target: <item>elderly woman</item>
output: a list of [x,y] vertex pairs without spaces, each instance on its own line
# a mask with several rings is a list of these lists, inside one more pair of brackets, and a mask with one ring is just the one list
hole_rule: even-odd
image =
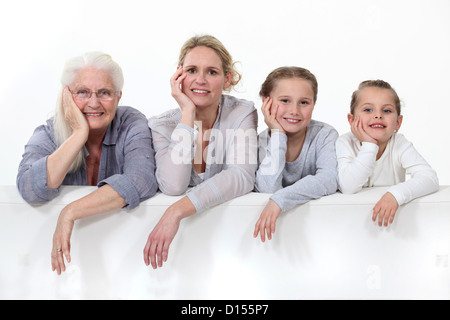
[[82,218],[108,212],[120,208],[131,209],[136,207],[140,202],[153,196],[158,189],[154,173],[154,153],[146,117],[138,111],[130,107],[117,107],[122,95],[123,77],[121,68],[110,56],[102,53],[88,53],[67,61],[61,79],[62,87],[57,103],[55,116],[44,125],[37,128],[26,146],[17,177],[17,186],[23,198],[31,204],[45,203],[57,196],[61,185],[87,185],[100,187],[94,192],[66,206],[60,213],[53,238],[52,267],[59,274],[65,270],[64,257],[70,263],[70,238],[75,221]]
[[189,186],[193,187],[187,194],[168,208],[149,236],[144,251],[144,260],[147,265],[151,264],[153,268],[161,267],[167,259],[169,246],[175,235],[182,219],[253,190],[257,165],[257,113],[253,103],[223,94],[224,90],[228,91],[240,81],[240,75],[236,72],[231,56],[222,43],[215,38],[209,35],[190,38],[181,49],[177,70],[171,79],[172,95],[178,104],[179,108],[171,110],[159,116],[149,119],[149,125],[152,130],[156,163],[156,176],[161,192],[170,195],[179,195],[185,193]]

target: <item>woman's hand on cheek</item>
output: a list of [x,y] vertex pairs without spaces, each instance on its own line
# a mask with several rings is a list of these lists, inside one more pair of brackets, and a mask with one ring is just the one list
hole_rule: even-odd
[[172,97],[176,100],[180,107],[183,112],[187,111],[188,112],[195,112],[195,105],[189,97],[183,92],[182,87],[183,80],[186,78],[187,74],[183,73],[183,69],[180,65],[170,80],[171,88],[171,93]]
[[74,101],[71,93],[67,87],[65,87],[63,93],[63,108],[66,122],[68,123],[74,132],[81,132],[85,134],[89,134],[89,126],[86,118],[81,111]]

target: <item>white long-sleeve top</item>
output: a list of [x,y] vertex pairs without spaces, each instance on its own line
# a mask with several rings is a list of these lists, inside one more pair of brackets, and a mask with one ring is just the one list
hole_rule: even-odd
[[220,100],[218,114],[212,129],[207,150],[204,155],[206,159],[206,168],[204,174],[198,174],[194,169],[192,163],[195,153],[196,129],[180,123],[181,109],[173,109],[149,119],[149,125],[152,131],[155,152],[156,168],[155,174],[161,191],[169,195],[180,195],[186,192],[189,187],[193,187],[186,194],[196,208],[196,212],[200,212],[208,208],[249,192],[253,190],[257,165],[257,112],[252,102],[226,95],[223,95]]
[[[365,142],[361,143],[351,132],[349,132],[340,136],[336,142],[336,150],[338,163],[339,181],[339,188],[341,192],[350,194],[360,191],[363,187],[386,186],[391,186],[387,191],[393,194],[399,205],[406,203],[418,197],[433,193],[439,189],[439,184],[436,172],[431,167],[421,155],[417,152],[412,143],[405,138],[403,134],[395,133],[390,139],[382,156],[377,161],[378,145],[373,143]],[[410,179],[406,179],[406,175],[410,175]]]

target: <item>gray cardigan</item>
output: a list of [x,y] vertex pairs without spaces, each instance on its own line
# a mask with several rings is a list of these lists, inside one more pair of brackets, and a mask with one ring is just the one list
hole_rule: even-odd
[[287,140],[286,134],[280,132],[269,134],[269,128],[259,135],[259,159],[260,165],[256,177],[255,191],[274,194],[270,198],[277,203],[283,211],[289,210],[295,206],[336,192],[338,187],[337,163],[335,149],[335,143],[339,133],[332,126],[312,119],[307,128],[305,140],[300,154],[294,162],[286,162]]
[[208,208],[249,192],[254,189],[255,175],[257,167],[257,111],[251,102],[223,94],[220,100],[218,114],[212,129],[207,152],[205,156],[206,168],[204,174],[198,174],[194,169],[192,163],[195,153],[195,141],[198,130],[180,123],[181,117],[181,112],[180,108],[170,110],[158,116],[150,118],[148,123],[152,131],[156,163],[156,176],[161,192],[170,195],[180,195],[186,192],[189,187],[194,187],[186,194],[199,213]]

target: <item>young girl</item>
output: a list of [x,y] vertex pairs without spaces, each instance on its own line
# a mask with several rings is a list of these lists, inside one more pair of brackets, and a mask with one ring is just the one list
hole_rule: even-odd
[[268,128],[259,135],[259,161],[260,165],[256,177],[256,190],[260,192],[273,193],[255,226],[254,237],[260,236],[264,243],[266,236],[270,240],[275,230],[275,223],[281,212],[291,209],[295,206],[336,192],[338,187],[335,145],[338,134],[334,128],[327,124],[311,120],[312,114],[317,98],[318,85],[315,76],[307,70],[299,67],[281,67],[270,73],[261,87],[260,95],[263,99],[262,112]]
[[[407,139],[401,134],[397,133],[402,123],[403,117],[400,113],[400,101],[396,92],[387,82],[380,80],[362,82],[353,94],[348,119],[352,130],[338,138],[336,145],[336,149],[338,161],[340,190],[344,193],[356,193],[364,187],[381,186],[391,186],[375,206],[373,210],[372,220],[376,221],[378,217],[378,226],[386,226],[393,221],[396,212],[399,206],[421,196],[437,191],[439,187],[438,180],[435,172]],[[405,182],[405,174],[410,174],[412,178]]]

